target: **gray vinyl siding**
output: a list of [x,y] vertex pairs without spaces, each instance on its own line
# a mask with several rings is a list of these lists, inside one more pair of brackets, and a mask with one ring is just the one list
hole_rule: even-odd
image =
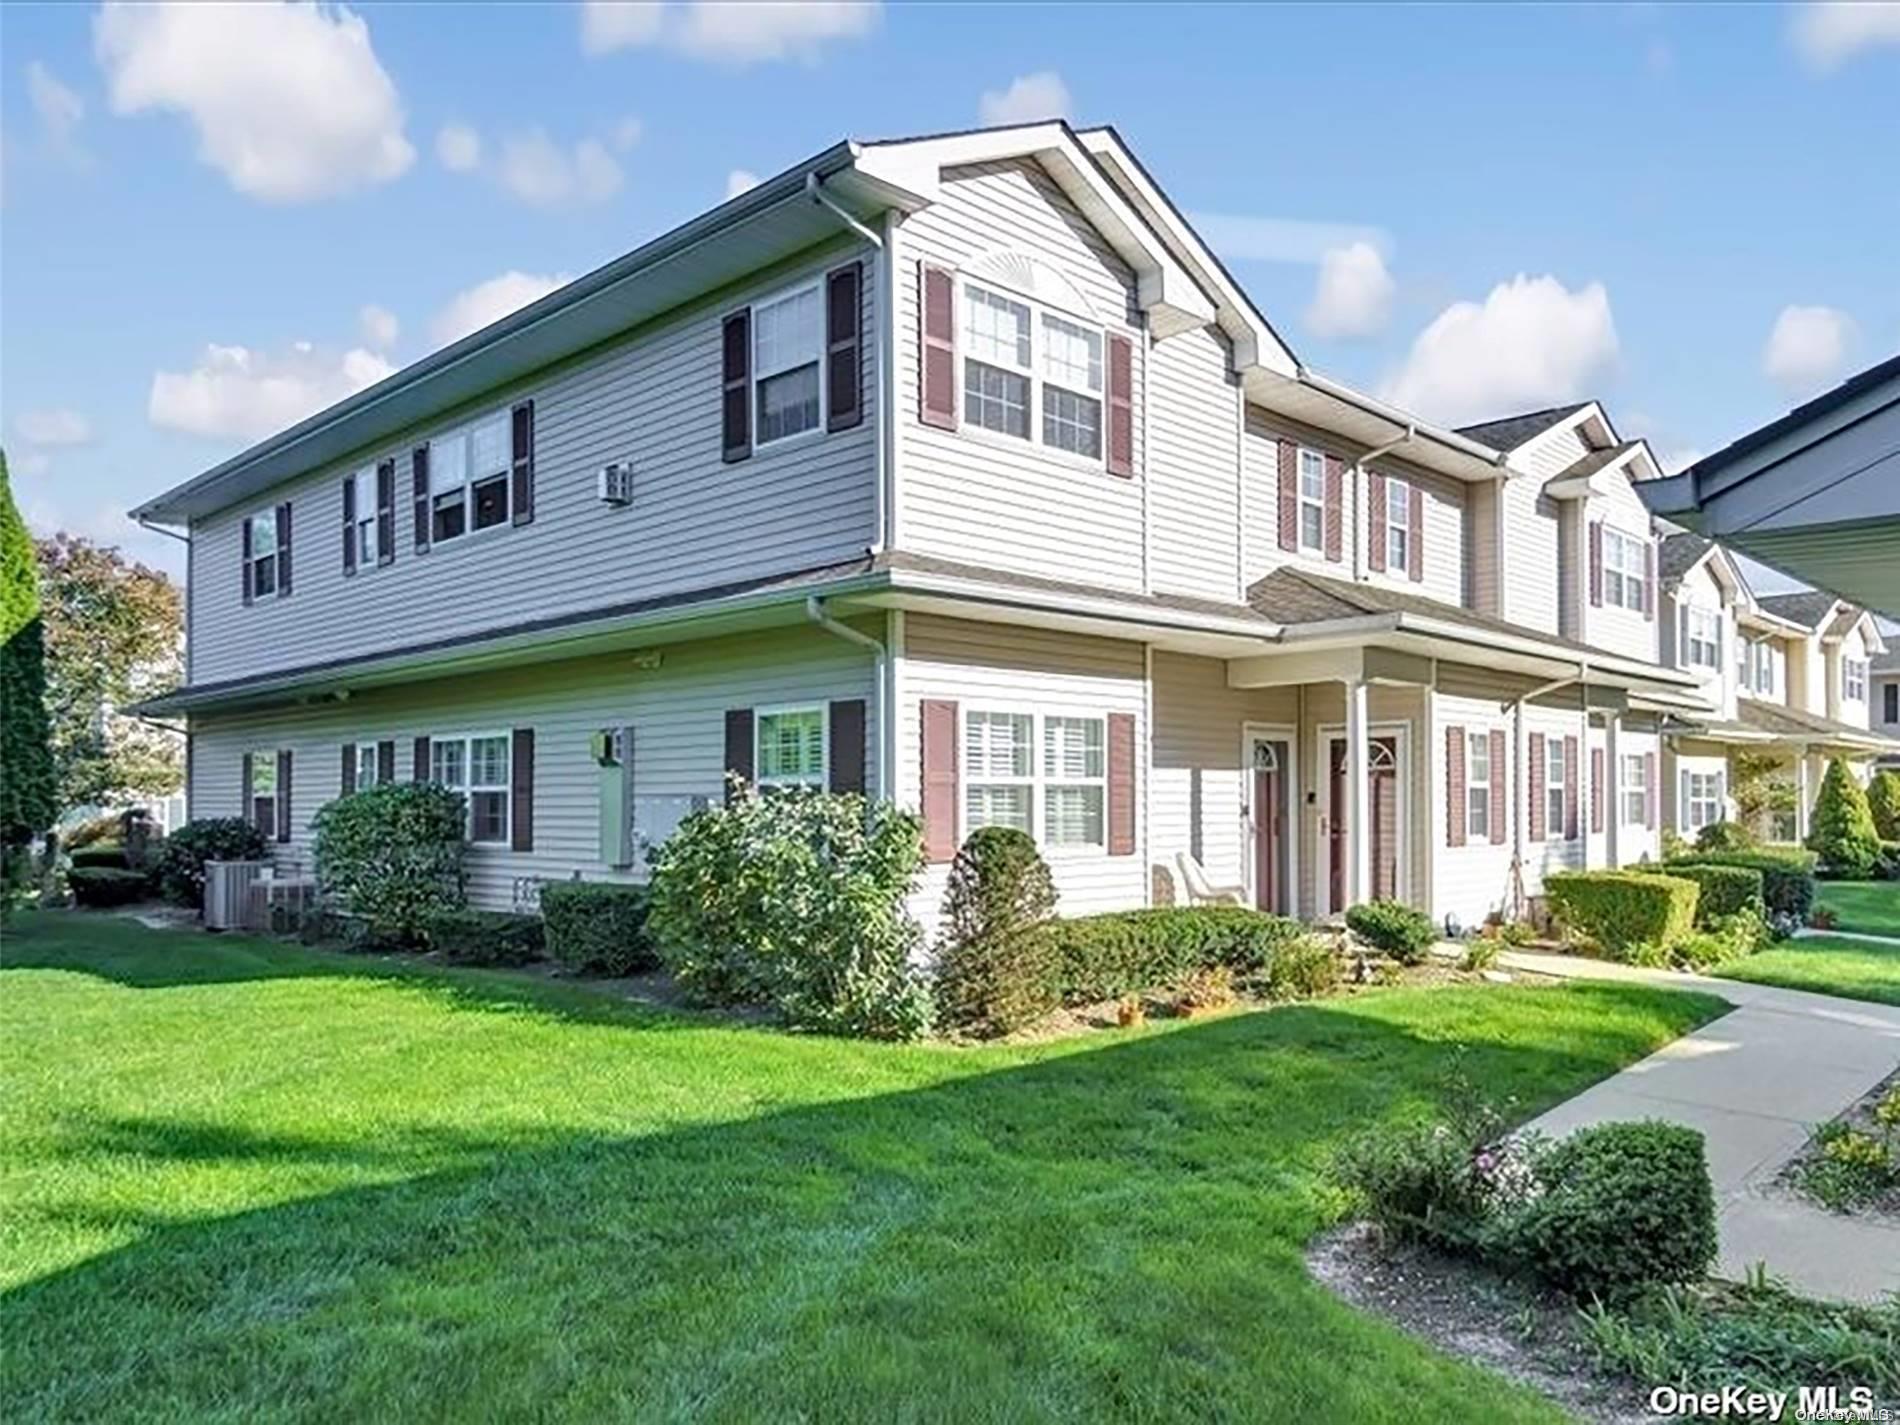
[[1213,330],[1202,327],[1154,345],[1149,354],[1149,432],[1147,452],[1150,536],[1150,584],[1154,590],[1237,600],[1242,594],[1239,543],[1241,537],[1240,402],[1229,375],[1231,356],[1227,342]]
[[[632,873],[611,871],[599,860],[597,768],[590,755],[590,737],[597,729],[630,724],[635,729],[635,795],[720,797],[724,770],[724,713],[730,708],[863,698],[867,705],[867,775],[874,791],[878,756],[873,661],[867,651],[815,629],[797,628],[663,646],[658,669],[637,670],[623,653],[538,665],[500,673],[360,690],[348,702],[193,719],[191,813],[198,817],[236,815],[242,810],[241,759],[244,752],[292,751],[292,841],[274,851],[285,866],[311,866],[311,820],[320,806],[339,795],[342,744],[394,739],[397,780],[411,780],[414,737],[496,732],[527,726],[535,730],[534,852],[519,854],[499,845],[473,845],[468,856],[471,901],[481,907],[508,908],[518,878],[632,878]],[[881,635],[882,619],[865,626]]]
[[1501,556],[1499,547],[1501,482],[1484,482],[1468,486],[1465,531],[1467,557],[1466,600],[1468,607],[1493,617],[1501,617],[1502,580],[1500,570]]
[[[941,199],[898,229],[897,310],[894,339],[900,432],[899,548],[1005,570],[1128,589],[1143,588],[1143,470],[1146,344],[1135,302],[1134,274],[1039,165],[1029,160],[946,170]],[[1135,476],[1110,476],[1103,466],[1047,450],[1035,431],[1027,441],[973,429],[947,431],[922,425],[919,416],[919,267],[925,262],[959,271],[980,257],[1011,252],[1045,265],[1074,288],[1090,310],[1075,314],[1127,334],[1133,343]],[[958,406],[962,410],[962,355],[959,351]]]
[[[610,604],[836,563],[860,555],[875,536],[877,391],[875,253],[839,243],[657,322],[612,346],[549,371],[193,526],[192,678],[202,683],[380,651]],[[733,309],[856,257],[863,257],[863,422],[849,431],[804,437],[729,465],[720,456],[721,319]],[[418,555],[412,543],[411,452],[416,445],[463,420],[531,396],[536,404],[535,516],[531,524],[475,531]],[[347,474],[389,456],[396,464],[396,562],[344,576],[341,563],[342,481]],[[285,500],[293,503],[292,594],[241,602],[241,520]],[[597,472],[619,459],[635,464],[633,503],[619,509],[597,501]]]

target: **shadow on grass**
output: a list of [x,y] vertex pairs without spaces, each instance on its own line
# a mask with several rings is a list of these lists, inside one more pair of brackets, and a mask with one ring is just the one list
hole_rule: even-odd
[[[0,1399],[9,1419],[190,1418],[1090,1419],[1121,1418],[1556,1419],[1543,1404],[1350,1312],[1307,1280],[1299,1249],[1331,1210],[1318,1170],[1342,1134],[1440,1097],[1453,1043],[1476,1084],[1511,1085],[1528,1115],[1711,1014],[1707,999],[1594,984],[1557,990],[1403,993],[1219,1019],[1041,1057],[940,1056],[978,1071],[926,1087],[694,1126],[620,1134],[516,1131],[437,1137],[400,1128],[356,1151],[401,1180],[331,1191],[234,1215],[166,1220],[126,1246],[0,1295],[7,1330]],[[159,1115],[74,1113],[62,1118],[64,1151],[236,1172],[321,1163],[336,1144]],[[58,1208],[110,1217],[111,1204],[75,1199]],[[578,1077],[571,1092],[610,1094],[611,1085]]]

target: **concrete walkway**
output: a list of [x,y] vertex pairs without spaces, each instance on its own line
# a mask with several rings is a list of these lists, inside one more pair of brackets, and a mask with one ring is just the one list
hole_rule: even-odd
[[1900,1065],[1900,1008],[1766,986],[1534,952],[1506,952],[1499,962],[1507,968],[1562,977],[1623,980],[1705,991],[1735,1004],[1736,1009],[1543,1115],[1530,1125],[1555,1137],[1601,1121],[1659,1118],[1696,1128],[1704,1134],[1719,1216],[1718,1275],[1735,1280],[1758,1261],[1805,1296],[1869,1302],[1900,1289],[1900,1229],[1864,1218],[1840,1216],[1771,1188],[1782,1167],[1802,1148],[1814,1126],[1842,1112]]

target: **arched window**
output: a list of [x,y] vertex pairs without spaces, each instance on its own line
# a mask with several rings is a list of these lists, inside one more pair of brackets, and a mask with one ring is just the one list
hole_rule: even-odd
[[1369,744],[1368,768],[1369,772],[1396,771],[1396,755],[1394,746],[1384,742],[1375,741]]
[[1277,772],[1279,768],[1277,749],[1274,744],[1266,741],[1254,741],[1252,754],[1253,768],[1256,772]]

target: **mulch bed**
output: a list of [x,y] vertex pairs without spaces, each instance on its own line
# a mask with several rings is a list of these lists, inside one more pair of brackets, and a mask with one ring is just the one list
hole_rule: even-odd
[[[1896,1070],[1838,1117],[1851,1127],[1877,1139],[1883,1138],[1887,1131],[1874,1120],[1873,1108],[1887,1093],[1900,1086],[1900,1070]],[[1811,1137],[1800,1153],[1787,1163],[1775,1179],[1773,1191],[1811,1203],[1816,1200],[1802,1188],[1801,1179],[1805,1168],[1821,1157],[1819,1144]],[[1895,1180],[1880,1197],[1851,1211],[1846,1215],[1870,1218],[1900,1227],[1900,1180]]]

